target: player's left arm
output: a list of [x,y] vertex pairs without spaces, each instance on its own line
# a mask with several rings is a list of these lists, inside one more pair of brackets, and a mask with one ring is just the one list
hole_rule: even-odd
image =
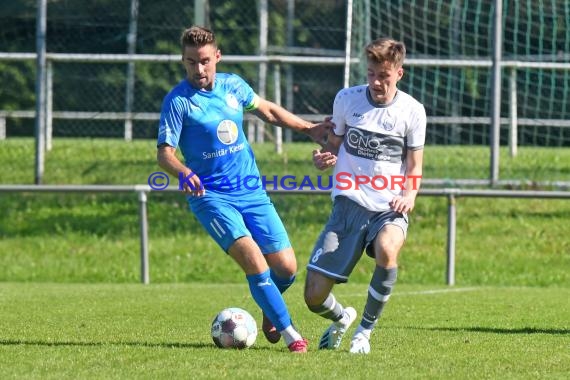
[[251,109],[252,113],[264,121],[271,124],[291,129],[308,135],[315,142],[323,146],[325,145],[326,137],[329,131],[333,126],[327,118],[322,123],[312,123],[303,119],[280,106],[268,100],[258,97],[255,108]]
[[404,188],[402,195],[394,197],[390,204],[393,210],[400,213],[407,213],[412,211],[415,205],[415,200],[420,188],[423,170],[423,148],[414,150],[408,149],[406,156],[406,176]]

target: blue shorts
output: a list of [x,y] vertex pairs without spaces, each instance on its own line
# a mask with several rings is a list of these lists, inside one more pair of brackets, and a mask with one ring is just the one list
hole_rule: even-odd
[[284,226],[273,204],[268,196],[264,195],[263,197],[241,201],[237,199],[227,199],[215,197],[205,197],[196,202],[191,202],[192,211],[210,235],[226,253],[233,243],[240,237],[249,236],[257,243],[264,255],[292,247]]

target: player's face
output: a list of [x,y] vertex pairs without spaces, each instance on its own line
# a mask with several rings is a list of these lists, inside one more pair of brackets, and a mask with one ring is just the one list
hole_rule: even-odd
[[392,102],[397,90],[397,83],[403,76],[403,67],[395,67],[392,63],[388,62],[378,63],[369,61],[367,74],[368,80],[368,86],[372,99],[379,104],[386,104]]
[[220,51],[212,45],[206,45],[198,47],[185,46],[182,59],[186,71],[187,79],[193,87],[200,89],[212,90],[216,71],[216,65],[219,61],[221,57]]

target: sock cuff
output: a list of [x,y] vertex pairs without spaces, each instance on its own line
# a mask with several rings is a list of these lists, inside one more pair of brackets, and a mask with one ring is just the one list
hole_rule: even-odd
[[371,282],[369,288],[369,292],[373,297],[379,301],[383,302],[387,302],[390,296],[397,279],[397,267],[390,268],[386,268],[377,266],[373,274]]
[[269,269],[264,272],[258,274],[254,274],[246,275],[247,280],[250,282],[262,281],[270,277],[270,273]]
[[271,276],[275,284],[279,286],[289,286],[293,284],[296,278],[295,274],[289,277],[284,278],[279,276],[272,270],[270,270]]

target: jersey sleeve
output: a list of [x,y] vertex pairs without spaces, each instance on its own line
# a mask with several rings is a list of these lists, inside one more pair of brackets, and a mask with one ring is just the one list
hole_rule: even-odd
[[342,136],[345,134],[346,126],[346,119],[344,110],[346,101],[346,95],[344,90],[342,90],[337,93],[333,105],[333,112],[332,121],[335,126],[333,132],[338,136]]
[[158,132],[157,146],[167,144],[173,147],[178,147],[179,138],[182,130],[184,110],[183,103],[176,96],[167,95],[163,102],[161,110]]
[[425,143],[426,129],[427,119],[425,110],[424,106],[418,103],[413,112],[410,119],[410,127],[406,136],[407,140],[407,148],[411,150],[416,150],[423,149]]
[[235,95],[245,111],[250,111],[254,110],[259,106],[260,98],[246,81],[237,74],[230,74],[230,81],[232,89],[230,91]]
[[247,112],[254,110],[258,108],[260,99],[258,95],[256,94],[254,94],[254,96],[251,102],[250,103],[245,105],[244,107],[245,111],[249,111]]

